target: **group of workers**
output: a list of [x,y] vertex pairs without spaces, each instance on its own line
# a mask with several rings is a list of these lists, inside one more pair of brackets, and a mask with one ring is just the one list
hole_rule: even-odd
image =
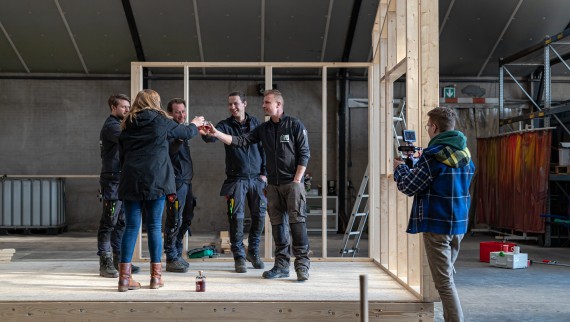
[[[195,199],[192,192],[193,167],[188,141],[199,134],[206,143],[220,141],[225,144],[226,178],[219,193],[226,198],[231,248],[237,273],[247,273],[246,261],[250,261],[255,269],[264,269],[264,264],[259,253],[260,239],[268,206],[275,247],[275,266],[261,275],[267,279],[289,277],[290,248],[295,256],[294,267],[299,282],[309,279],[309,244],[306,226],[304,175],[310,155],[307,132],[303,124],[297,119],[283,114],[284,98],[278,90],[264,91],[263,108],[270,120],[263,122],[245,112],[247,100],[243,92],[233,92],[228,95],[228,108],[230,116],[213,126],[199,115],[186,124],[187,103],[181,98],[170,99],[165,112],[162,108],[159,94],[147,88],[139,92],[131,105],[129,97],[121,94],[110,96],[108,103],[111,113],[103,125],[100,136],[102,167],[100,180],[103,209],[98,232],[98,255],[100,259],[100,275],[104,277],[119,278],[118,291],[125,291],[141,288],[140,283],[133,281],[132,275],[141,269],[131,263],[135,245],[144,212],[151,264],[150,289],[164,286],[161,263],[164,237],[164,252],[166,256],[166,271],[184,273],[188,271],[189,263],[184,259],[182,243],[194,216]],[[248,235],[247,252],[244,246],[244,222],[246,202],[251,212],[251,225]],[[163,231],[161,222],[165,207],[167,212]]]
[[[304,175],[310,156],[307,131],[299,120],[284,114],[284,98],[278,90],[264,91],[263,108],[268,120],[263,123],[246,113],[247,99],[242,92],[231,92],[228,97],[229,117],[213,126],[199,115],[186,124],[186,102],[181,99],[172,99],[164,112],[157,92],[146,89],[138,93],[131,107],[129,97],[115,94],[109,98],[110,115],[105,122],[100,135],[102,166],[100,179],[103,210],[98,233],[98,254],[100,258],[100,276],[119,277],[118,291],[126,291],[142,287],[131,277],[141,269],[131,264],[135,244],[141,224],[142,213],[146,213],[146,225],[151,262],[150,288],[162,288],[162,216],[166,202],[166,218],[164,230],[164,251],[166,255],[166,271],[187,273],[189,265],[183,258],[182,241],[191,224],[195,202],[192,192],[192,164],[188,140],[200,134],[205,142],[221,141],[225,144],[226,178],[219,193],[226,198],[231,248],[237,273],[247,273],[246,260],[257,269],[265,268],[259,254],[260,235],[263,229],[265,214],[269,212],[275,246],[273,267],[261,275],[268,279],[289,277],[291,249],[295,258],[294,267],[299,282],[309,279],[309,244],[306,225]],[[475,170],[464,134],[455,129],[456,113],[450,108],[439,107],[429,110],[426,130],[430,139],[428,146],[411,166],[398,159],[394,159],[394,179],[400,191],[414,198],[407,230],[410,234],[423,233],[423,242],[435,286],[441,296],[445,321],[463,321],[464,317],[453,279],[454,266],[463,236],[467,230],[470,201],[469,187]],[[245,202],[252,211],[247,252],[243,245]]]

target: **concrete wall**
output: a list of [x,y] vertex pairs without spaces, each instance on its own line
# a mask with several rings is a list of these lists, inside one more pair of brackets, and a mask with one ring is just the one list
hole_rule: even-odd
[[[66,220],[70,230],[97,230],[101,206],[97,198],[100,163],[98,138],[101,125],[108,115],[107,98],[112,93],[130,93],[130,82],[119,80],[14,80],[0,79],[0,175],[64,175],[76,177],[66,179]],[[352,108],[347,113],[347,151],[338,151],[338,118],[337,113],[338,97],[336,82],[328,82],[328,144],[324,151],[328,157],[328,180],[338,180],[337,171],[339,158],[346,158],[349,193],[347,199],[347,211],[350,211],[368,161],[368,111],[364,108]],[[195,174],[193,183],[198,202],[193,231],[213,231],[226,230],[225,205],[223,197],[218,196],[224,177],[224,150],[221,143],[207,144],[197,137],[190,142]],[[284,93],[286,114],[300,118],[308,130],[311,149],[311,159],[307,170],[313,177],[313,188],[321,184],[321,163],[323,151],[321,144],[321,81],[275,81],[279,89]],[[214,123],[228,117],[226,102],[228,92],[244,89],[248,96],[247,112],[263,120],[262,99],[256,92],[257,81],[190,81],[189,116],[202,115]],[[457,128],[465,132],[469,140],[468,144],[476,161],[476,138],[498,133],[498,110],[494,108],[483,109],[471,106],[457,107],[460,116]],[[183,97],[183,82],[174,80],[152,80],[148,86],[160,92],[164,107],[171,97]],[[498,84],[494,83],[457,84],[457,96],[467,96],[460,91],[468,85],[475,85],[485,89],[485,97],[499,97]],[[552,84],[552,100],[566,100],[570,97],[569,84]],[[351,82],[349,95],[353,98],[367,98],[367,82]],[[525,95],[513,84],[507,84],[505,92],[507,97],[520,100]],[[395,95],[404,96],[402,88],[395,88]],[[516,106],[513,113],[519,113]]]
[[[70,230],[97,230],[101,206],[97,198],[98,176],[100,169],[99,142],[99,131],[108,114],[107,99],[111,93],[130,93],[130,81],[88,80],[0,80],[0,111],[2,127],[0,127],[0,174],[14,175],[72,175],[76,177],[66,179],[66,220]],[[222,143],[207,144],[197,137],[190,142],[195,174],[193,181],[194,192],[198,199],[195,219],[192,227],[194,231],[211,231],[226,230],[225,200],[218,195],[224,178],[224,151]],[[321,139],[321,81],[282,81],[277,83],[285,98],[285,113],[300,118],[308,130],[311,149],[311,158],[307,171],[311,173],[315,181],[320,183],[322,154]],[[249,96],[247,112],[263,120],[262,97],[256,93],[256,81],[190,81],[189,116],[202,115],[214,123],[228,117],[227,94],[235,90],[245,90]],[[337,130],[336,121],[336,85],[333,81],[329,86],[328,145],[325,150],[328,157],[329,179],[336,180],[336,171],[338,156],[336,137]],[[152,80],[148,86],[158,91],[165,107],[170,97],[183,97],[183,84],[181,80],[160,81]]]

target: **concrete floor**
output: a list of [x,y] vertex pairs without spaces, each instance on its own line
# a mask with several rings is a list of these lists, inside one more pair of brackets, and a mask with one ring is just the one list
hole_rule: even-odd
[[[496,241],[492,235],[476,234],[465,237],[456,266],[457,273],[455,280],[462,303],[466,321],[482,321],[486,322],[499,321],[570,321],[570,266],[534,264],[525,269],[507,269],[492,267],[487,263],[479,261],[480,242],[489,241]],[[30,235],[15,234],[0,236],[0,249],[15,248],[16,252],[12,262],[65,261],[92,261],[96,272],[96,237],[94,232],[79,233],[73,232],[53,236],[35,233]],[[536,261],[547,259],[570,265],[570,250],[569,246],[545,248],[540,247],[533,241],[513,241],[521,246],[521,252],[529,254],[529,259]],[[338,256],[343,235],[329,234],[328,257]],[[206,245],[216,239],[215,234],[198,234],[190,239],[190,248]],[[320,256],[320,234],[311,234],[311,246],[313,250],[313,256]],[[435,321],[443,321],[441,303],[435,303]],[[366,254],[366,239],[362,239],[361,252]],[[232,265],[231,259],[227,264]]]

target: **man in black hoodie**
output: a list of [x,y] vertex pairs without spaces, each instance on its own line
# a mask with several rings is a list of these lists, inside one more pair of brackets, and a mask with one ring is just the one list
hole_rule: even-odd
[[209,131],[209,135],[213,136],[228,145],[241,146],[262,142],[266,156],[268,185],[265,191],[268,202],[268,212],[272,226],[272,232],[275,243],[275,261],[273,269],[263,272],[263,277],[268,279],[289,277],[290,249],[291,244],[289,233],[292,237],[292,248],[295,258],[294,265],[298,281],[306,281],[309,277],[310,260],[309,255],[309,244],[306,224],[304,175],[310,156],[307,132],[304,126],[298,119],[284,115],[283,107],[284,101],[282,94],[277,90],[266,90],[264,94],[263,106],[265,113],[270,119],[246,134],[239,136],[232,136],[221,132],[214,128]]

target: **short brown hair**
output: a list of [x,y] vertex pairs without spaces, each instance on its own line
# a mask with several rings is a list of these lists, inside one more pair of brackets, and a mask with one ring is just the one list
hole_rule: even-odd
[[275,89],[270,89],[265,91],[264,92],[264,97],[271,94],[273,95],[277,102],[281,102],[282,105],[284,105],[284,100],[282,94],[279,90]]
[[120,100],[125,100],[129,102],[130,105],[130,99],[127,95],[123,94],[114,94],[109,97],[108,102],[109,107],[112,111],[112,107],[118,105]]
[[432,123],[436,125],[441,132],[452,130],[455,128],[455,123],[457,115],[454,110],[448,107],[437,107],[426,113]]
[[172,108],[173,104],[183,104],[186,108],[186,103],[184,99],[180,98],[174,98],[170,100],[167,105],[167,109],[168,113],[172,113],[173,109]]

